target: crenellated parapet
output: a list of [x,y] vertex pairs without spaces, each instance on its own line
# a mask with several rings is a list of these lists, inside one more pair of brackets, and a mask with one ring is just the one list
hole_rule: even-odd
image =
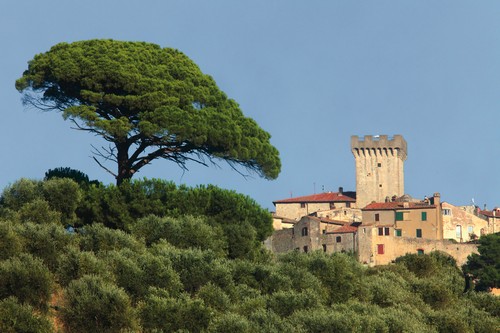
[[405,139],[400,135],[389,136],[387,135],[378,135],[374,136],[370,135],[366,135],[361,138],[355,135],[351,136],[351,151],[356,158],[362,156],[374,156],[376,155],[390,157],[398,157],[403,161],[405,161],[407,157],[407,144]]

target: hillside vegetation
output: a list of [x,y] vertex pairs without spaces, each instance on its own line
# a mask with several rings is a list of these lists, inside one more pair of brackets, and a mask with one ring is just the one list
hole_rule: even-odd
[[437,251],[428,255],[405,255],[389,266],[368,268],[358,263],[353,255],[295,252],[277,256],[264,250],[260,243],[273,232],[270,214],[246,196],[212,186],[190,188],[159,180],[141,180],[106,186],[80,178],[78,183],[71,179],[47,177],[44,181],[22,179],[3,190],[0,202],[0,332],[308,332],[496,332],[500,326],[500,299],[486,293],[464,292],[465,282],[463,274],[451,257]]

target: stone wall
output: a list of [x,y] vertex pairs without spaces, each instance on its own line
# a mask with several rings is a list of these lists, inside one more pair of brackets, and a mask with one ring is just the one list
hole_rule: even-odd
[[357,242],[356,233],[336,233],[335,230],[326,232],[326,226],[318,218],[312,217],[303,217],[300,221],[295,224],[293,228],[288,229],[276,230],[264,243],[265,247],[275,253],[283,253],[295,250],[303,252],[307,252],[320,250],[328,253],[339,252],[355,252],[357,248]]
[[443,215],[443,239],[453,239],[458,242],[466,242],[471,240],[471,234],[478,236],[489,233],[488,221],[473,214],[473,209],[466,206],[462,207],[458,207],[445,202],[442,203]]
[[356,183],[357,207],[362,208],[373,201],[378,202],[383,202],[386,197],[401,196],[404,194],[404,162],[407,156],[407,143],[401,135],[395,135],[392,139],[385,135],[381,135],[377,137],[366,136],[362,139],[357,136],[351,136],[351,150],[355,158],[356,174]]
[[[468,256],[473,253],[477,253],[477,244],[467,243],[458,243],[448,240],[436,240],[407,237],[396,237],[391,233],[387,236],[378,236],[377,228],[373,227],[366,227],[360,226],[359,231],[359,258],[360,262],[371,265],[382,265],[387,264],[393,261],[398,257],[402,256],[408,253],[428,253],[432,251],[443,251],[454,257],[460,267],[467,261]],[[383,254],[379,254],[380,245],[383,245]]]

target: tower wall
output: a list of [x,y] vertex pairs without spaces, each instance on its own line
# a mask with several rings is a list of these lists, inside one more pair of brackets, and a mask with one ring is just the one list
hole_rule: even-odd
[[389,138],[387,135],[373,136],[368,135],[363,138],[356,136],[351,136],[351,150],[355,158],[356,170],[356,199],[357,207],[362,208],[373,201],[380,202],[384,202],[387,196],[390,198],[395,195],[399,197],[404,194],[404,162],[407,156],[407,143],[401,135],[395,135]]

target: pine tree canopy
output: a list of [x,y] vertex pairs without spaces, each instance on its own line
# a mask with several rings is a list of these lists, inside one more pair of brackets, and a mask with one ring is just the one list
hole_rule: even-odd
[[[278,150],[270,144],[270,135],[252,119],[244,116],[237,103],[218,88],[211,76],[202,73],[198,66],[180,51],[144,42],[129,42],[110,40],[90,40],[55,45],[49,51],[35,56],[29,63],[28,68],[16,82],[16,89],[23,94],[23,103],[40,109],[61,111],[64,119],[72,121],[76,128],[96,134],[108,141],[109,146],[94,150],[96,162],[115,176],[118,184],[131,177],[140,169],[155,159],[167,159],[185,168],[188,160],[206,165],[210,162],[226,161],[233,167],[242,166],[267,179],[276,179],[281,167]],[[100,161],[114,161],[118,167],[116,172],[108,169]]]

